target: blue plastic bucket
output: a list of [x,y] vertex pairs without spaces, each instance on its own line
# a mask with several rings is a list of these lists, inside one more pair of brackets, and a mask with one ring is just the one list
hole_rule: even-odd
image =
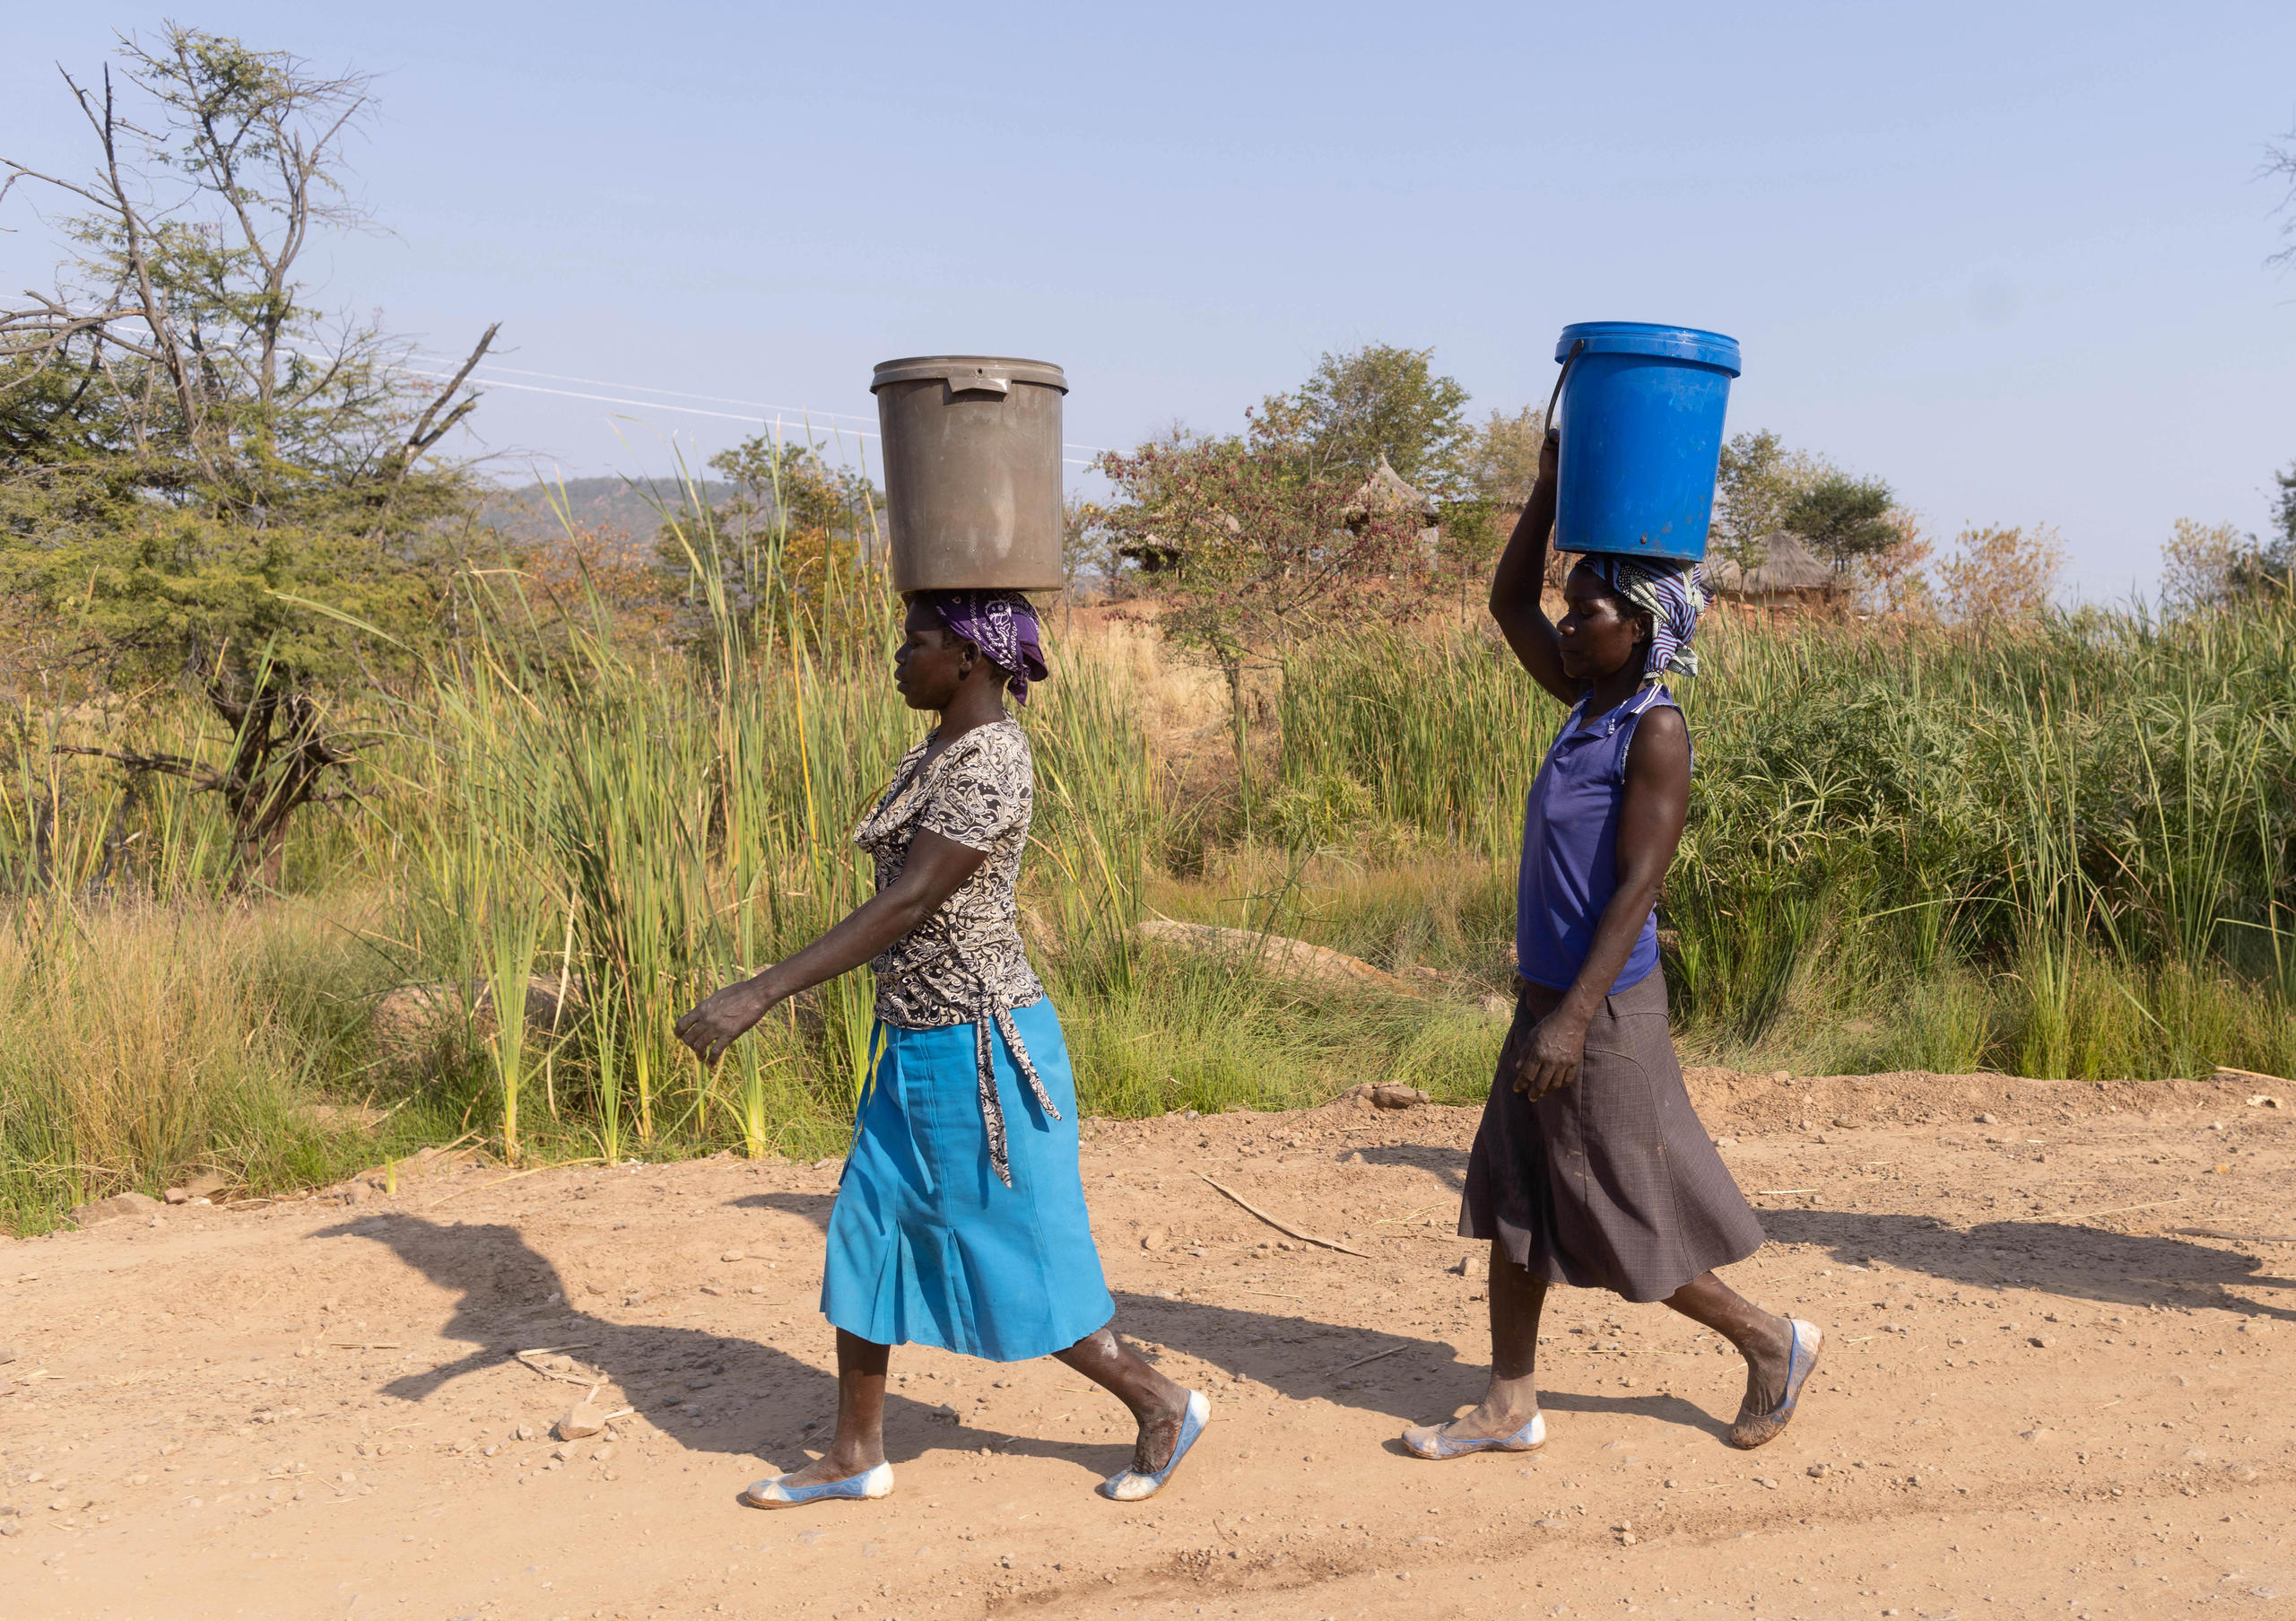
[[1555,545],[1558,550],[1696,561],[1706,552],[1730,380],[1740,374],[1740,345],[1729,336],[1699,329],[1631,322],[1587,322],[1564,327],[1554,357],[1568,367],[1561,384],[1561,440]]

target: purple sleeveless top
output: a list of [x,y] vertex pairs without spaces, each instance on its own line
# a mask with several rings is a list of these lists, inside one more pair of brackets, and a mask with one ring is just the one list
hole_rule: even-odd
[[[1655,706],[1678,707],[1664,684],[1653,684],[1584,726],[1585,698],[1573,706],[1528,792],[1518,896],[1518,957],[1522,977],[1551,989],[1566,990],[1573,984],[1590,951],[1598,922],[1616,890],[1616,841],[1628,752],[1640,715]],[[1655,914],[1644,919],[1636,944],[1609,993],[1622,991],[1645,979],[1658,964]]]

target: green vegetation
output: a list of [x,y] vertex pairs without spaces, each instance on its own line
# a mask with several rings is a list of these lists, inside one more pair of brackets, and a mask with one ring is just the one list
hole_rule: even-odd
[[[1718,622],[1702,639],[1708,673],[1683,693],[1699,757],[1691,825],[1661,908],[1681,1024],[1692,1046],[1730,1059],[1790,1056],[1802,1068],[1996,1068],[2036,1076],[2188,1076],[2221,1063],[2287,1075],[2296,1059],[2296,607],[2285,596],[2167,624],[2100,611],[2030,619],[2015,634],[1851,632],[1811,623],[1774,629]],[[1296,661],[1283,687],[1282,774],[1290,797],[1361,806],[1356,824],[1403,829],[1502,867],[1518,834],[1519,798],[1561,717],[1481,635],[1441,642],[1370,634]]]
[[[186,727],[194,714],[22,710],[0,845],[10,905],[0,937],[0,1014],[21,1036],[0,1066],[0,1205],[26,1231],[84,1197],[218,1163],[250,1190],[282,1190],[474,1130],[501,1158],[838,1152],[869,1047],[865,975],[802,998],[707,1074],[670,1040],[670,1022],[734,965],[769,962],[854,904],[869,876],[843,834],[916,731],[868,641],[825,644],[791,620],[804,600],[770,588],[745,608],[718,598],[706,658],[619,652],[604,616],[550,618],[495,574],[460,586],[472,646],[376,704],[361,797],[297,839],[282,894],[228,902],[222,806],[170,779],[131,798],[102,767],[46,753],[45,738]],[[1987,1066],[2053,1076],[2196,1074],[2220,1061],[2285,1075],[2296,1059],[2296,891],[2290,847],[2296,763],[2296,609],[2284,600],[2161,624],[2101,613],[2037,621],[2017,637],[1714,623],[1688,702],[1700,759],[1692,824],[1663,908],[1680,1025],[1692,1053],[1745,1065],[1822,1070]],[[1181,787],[1159,763],[1132,672],[1080,633],[1029,710],[1040,793],[1025,927],[1068,1026],[1086,1108],[1100,1114],[1301,1105],[1363,1080],[1401,1079],[1463,1102],[1481,1094],[1501,1030],[1483,1002],[1506,984],[1518,802],[1559,715],[1480,633],[1396,632],[1323,640],[1294,651],[1256,789]],[[1146,943],[1133,926],[1151,913],[1299,936],[1373,961],[1412,989],[1334,988]],[[546,1025],[485,1016],[523,1003],[529,974],[576,989]],[[890,625],[891,602],[865,572],[834,613]],[[393,990],[440,987],[445,1015],[411,1027]],[[682,529],[709,559],[714,530]]]
[[[876,574],[831,574],[853,599],[818,603],[782,572],[787,530],[760,536],[758,593],[740,600],[720,588],[742,571],[706,519],[681,525],[716,636],[703,657],[674,661],[621,653],[604,613],[549,614],[493,571],[465,576],[456,606],[471,643],[362,715],[362,795],[296,850],[285,893],[254,904],[221,900],[230,870],[213,800],[168,777],[133,797],[103,769],[49,752],[51,740],[188,725],[196,712],[20,711],[0,858],[8,901],[0,1015],[30,1033],[0,1071],[0,1207],[18,1228],[43,1226],[72,1202],[126,1185],[155,1189],[196,1165],[219,1164],[249,1190],[274,1190],[474,1129],[502,1160],[710,1152],[812,1155],[840,1150],[872,1033],[865,974],[833,983],[790,1006],[707,1074],[671,1038],[674,1019],[735,965],[767,963],[817,933],[868,892],[867,866],[843,837],[920,724],[891,690],[882,657],[897,606]],[[1490,1021],[1471,1007],[1370,993],[1317,993],[1227,964],[1145,948],[1133,928],[1170,841],[1204,833],[1176,829],[1136,705],[1090,656],[1070,658],[1027,712],[1039,771],[1031,920],[1042,968],[1069,1015],[1088,1109],[1101,1112],[1302,1104],[1356,1078],[1432,1075],[1465,1096],[1491,1060]],[[546,1025],[490,1013],[525,1005],[531,975],[574,990]],[[822,643],[814,608],[834,621],[869,615],[876,633],[857,643]],[[313,1112],[318,1100],[352,1107],[351,1122],[395,1110],[379,1141]]]

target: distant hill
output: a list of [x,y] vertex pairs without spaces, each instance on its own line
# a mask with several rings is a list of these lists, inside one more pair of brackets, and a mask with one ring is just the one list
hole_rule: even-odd
[[[687,500],[685,490],[669,480],[636,487],[620,476],[568,479],[545,490],[535,484],[501,487],[481,507],[479,527],[496,529],[516,541],[548,541],[562,532],[561,504],[575,526],[604,531],[617,531],[635,545],[649,544],[661,524],[660,508],[680,509]],[[713,505],[726,501],[735,492],[731,484],[709,480],[693,487],[701,499]]]

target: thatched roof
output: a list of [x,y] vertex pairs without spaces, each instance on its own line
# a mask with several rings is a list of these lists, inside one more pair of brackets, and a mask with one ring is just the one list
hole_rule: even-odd
[[1436,501],[1413,488],[1397,474],[1382,453],[1375,468],[1351,497],[1344,516],[1351,523],[1360,523],[1370,516],[1413,516],[1430,525],[1437,519],[1440,510]]
[[1750,598],[1792,597],[1831,591],[1839,584],[1832,571],[1812,554],[1805,542],[1794,534],[1780,529],[1759,540],[1764,561],[1752,570],[1743,571],[1727,559],[1713,558],[1700,571],[1706,586],[1718,596]]

